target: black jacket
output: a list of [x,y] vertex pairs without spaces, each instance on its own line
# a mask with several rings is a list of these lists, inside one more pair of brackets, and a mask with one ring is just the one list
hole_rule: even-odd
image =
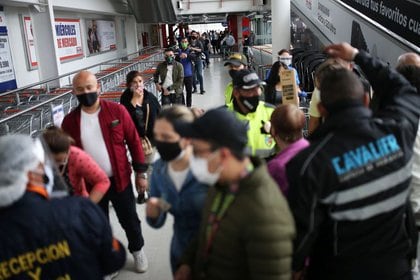
[[9,207],[0,209],[0,264],[7,268],[0,273],[0,279],[35,279],[28,275],[39,276],[36,279],[103,279],[104,275],[109,274],[121,268],[125,262],[125,251],[121,243],[113,239],[109,223],[100,208],[87,199],[75,197],[48,200],[35,193],[27,192],[21,199]]
[[361,51],[354,60],[365,72],[376,93],[383,94],[384,102],[377,115],[373,116],[370,110],[360,105],[350,104],[338,112],[331,114],[311,138],[311,146],[292,159],[287,166],[287,174],[289,182],[289,203],[295,219],[297,230],[294,252],[293,269],[297,271],[303,270],[305,258],[309,257],[308,279],[400,279],[401,275],[410,271],[409,260],[417,243],[411,216],[411,208],[408,203],[409,187],[411,172],[411,160],[420,112],[420,98],[415,89],[401,76],[380,62]]
[[[120,98],[120,103],[126,108],[130,115],[136,127],[138,133],[141,138],[143,138],[145,134],[153,144],[154,138],[153,130],[155,121],[160,111],[161,107],[157,98],[151,93],[144,89],[143,105],[139,108],[134,107],[131,102],[133,95],[132,91],[128,87],[123,93]],[[147,131],[145,131],[146,126],[145,125],[147,113],[147,103],[149,106],[149,116],[147,128]]]

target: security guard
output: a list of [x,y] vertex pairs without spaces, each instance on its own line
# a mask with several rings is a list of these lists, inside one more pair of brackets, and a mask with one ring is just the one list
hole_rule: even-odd
[[125,262],[125,252],[120,242],[112,238],[111,228],[101,209],[87,199],[76,197],[49,199],[49,194],[46,187],[48,181],[52,182],[53,178],[47,170],[51,170],[42,145],[39,140],[34,141],[30,136],[22,135],[7,135],[0,138],[0,279],[57,279],[61,280],[74,279],[103,279],[104,275],[114,272],[122,267]]
[[[234,75],[236,75],[237,71],[248,68],[247,67],[247,59],[244,54],[237,53],[233,53],[223,65],[228,67],[229,74],[233,80]],[[225,89],[225,104],[228,105],[232,102],[233,98],[232,94],[233,90],[233,81],[230,81],[227,85]]]
[[270,125],[269,121],[274,108],[272,105],[259,100],[261,93],[261,86],[264,82],[260,80],[256,73],[247,69],[237,71],[233,78],[233,102],[227,105],[229,109],[235,112],[238,119],[248,122],[248,140],[247,147],[250,151],[250,154],[262,158],[269,158],[276,153],[276,145],[274,140],[269,133],[270,129]]

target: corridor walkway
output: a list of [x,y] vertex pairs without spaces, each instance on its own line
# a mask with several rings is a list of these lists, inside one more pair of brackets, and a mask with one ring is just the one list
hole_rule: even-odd
[[[145,251],[149,261],[149,268],[146,273],[140,274],[134,272],[134,263],[131,254],[128,254],[126,264],[124,268],[115,279],[134,280],[168,280],[172,278],[169,261],[169,257],[170,239],[172,235],[172,228],[173,220],[171,215],[168,215],[168,219],[163,227],[157,230],[149,227],[145,219],[145,205],[137,205],[137,211],[142,222],[142,228],[145,241]],[[192,101],[193,107],[197,107],[205,109],[205,110],[223,105],[224,101],[224,90],[230,79],[227,71],[223,65],[221,58],[212,58],[209,67],[204,69],[204,86],[206,93],[203,95],[197,94],[193,94]],[[111,223],[113,230],[115,236],[124,243],[127,249],[127,240],[124,232],[119,224],[114,212],[110,210]]]

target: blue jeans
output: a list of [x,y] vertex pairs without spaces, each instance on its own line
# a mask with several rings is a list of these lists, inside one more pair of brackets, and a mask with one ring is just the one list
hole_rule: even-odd
[[201,59],[199,59],[194,63],[193,76],[193,86],[194,90],[196,87],[196,83],[197,79],[200,85],[200,90],[201,92],[204,91],[203,78],[203,63]]

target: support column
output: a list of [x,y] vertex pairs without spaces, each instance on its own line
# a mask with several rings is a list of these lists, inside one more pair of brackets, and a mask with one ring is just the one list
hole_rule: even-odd
[[169,39],[169,46],[175,46],[176,44],[175,34],[174,29],[175,25],[173,24],[168,24],[168,29],[169,29],[168,31],[169,35],[168,33]]
[[164,48],[168,48],[169,44],[167,38],[168,40],[166,29],[167,24],[166,26],[166,24],[162,24],[161,26],[160,24],[161,29],[162,39],[162,43]]
[[281,49],[289,49],[290,47],[291,34],[290,33],[290,14],[291,12],[290,1],[271,1],[272,23],[272,50],[273,62],[277,60],[277,52]]
[[237,41],[238,52],[242,53],[243,41],[243,31],[242,20],[243,16],[239,15],[237,17],[237,38],[236,43]]
[[[38,62],[38,67],[39,79],[40,81],[56,77],[60,75],[60,71],[61,65],[56,50],[55,22],[52,3],[49,0],[47,5],[31,5],[30,12],[36,55]],[[47,84],[51,87],[59,87],[59,80],[57,80]]]
[[256,18],[257,34],[259,38],[255,40],[258,42],[254,44],[259,45],[263,45],[264,43],[264,42],[261,38],[265,36],[265,31],[264,31],[262,18]]

